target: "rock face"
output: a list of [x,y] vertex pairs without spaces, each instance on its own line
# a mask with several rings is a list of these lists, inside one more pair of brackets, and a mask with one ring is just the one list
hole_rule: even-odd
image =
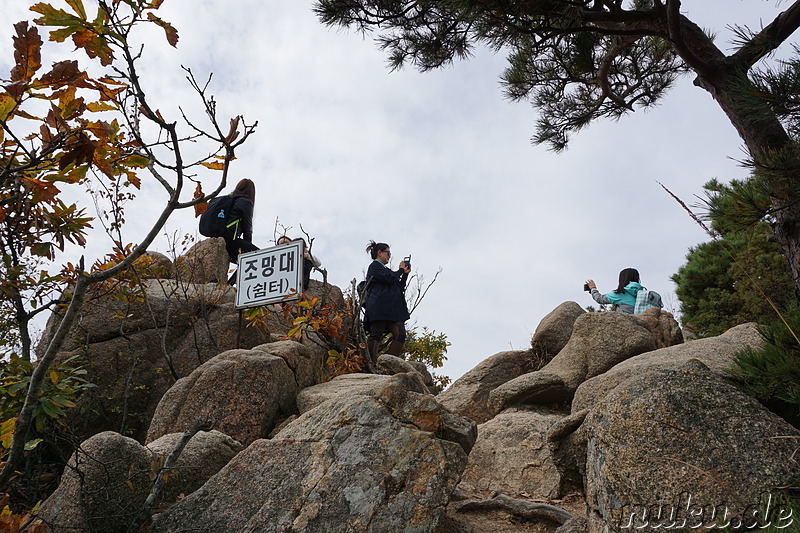
[[497,412],[510,405],[555,403],[569,401],[579,385],[589,378],[602,374],[618,363],[636,355],[653,350],[661,343],[680,339],[673,334],[665,340],[663,330],[672,331],[661,323],[675,322],[669,314],[655,309],[659,314],[643,318],[639,316],[613,312],[599,313],[584,313],[575,320],[571,337],[562,350],[546,365],[541,370],[520,376],[496,388],[490,394],[489,405]]
[[627,379],[649,370],[670,368],[678,366],[691,359],[697,359],[714,371],[724,375],[723,369],[730,364],[734,353],[748,346],[756,347],[762,343],[756,324],[750,323],[737,326],[718,336],[693,341],[644,353],[626,360],[616,365],[607,372],[587,380],[578,387],[572,403],[572,411],[576,412],[591,407],[615,387]]
[[587,312],[580,305],[573,301],[569,301],[561,304],[542,319],[535,332],[532,338],[531,343],[533,349],[554,356],[566,345],[572,333],[573,327],[576,319]]
[[[86,304],[72,328],[56,360],[61,361],[77,356],[69,365],[81,365],[87,372],[87,379],[97,386],[83,394],[79,400],[83,413],[71,426],[78,435],[88,435],[107,430],[119,431],[143,441],[150,420],[161,397],[174,382],[172,370],[180,377],[187,375],[199,365],[221,352],[236,347],[238,326],[238,313],[233,306],[234,293],[228,287],[215,284],[197,285],[162,279],[143,280],[138,292],[126,297],[118,292],[108,293]],[[255,327],[242,327],[239,343],[248,348],[267,342],[270,333]],[[49,321],[40,344],[40,350],[49,343],[59,319],[55,314]]]
[[[182,531],[200,527],[210,531],[271,532],[303,531],[308,532],[393,531],[432,532],[467,461],[467,454],[475,436],[475,425],[446,412],[432,397],[408,393],[392,387],[383,397],[353,396],[331,400],[304,414],[285,428],[272,440],[258,440],[241,453],[205,485],[160,515],[150,529],[151,533]],[[460,435],[460,444],[448,439],[448,435]]]
[[561,484],[560,475],[552,458],[546,437],[550,427],[561,419],[563,413],[531,408],[512,408],[504,411],[489,421],[478,426],[478,438],[470,455],[461,483],[480,491],[494,491],[513,496],[525,493],[528,497],[553,498],[558,497]]
[[93,530],[111,533],[125,533],[130,523],[145,501],[150,489],[150,453],[136,441],[112,432],[105,432],[94,436],[83,443],[70,460],[58,488],[40,507],[37,516],[50,526],[55,533],[84,531],[87,522]]
[[200,366],[187,377],[179,380],[164,395],[159,403],[147,434],[148,443],[165,434],[186,430],[199,420],[207,421],[216,429],[247,445],[260,438],[266,437],[277,422],[296,411],[295,397],[300,387],[311,384],[315,365],[308,349],[296,342],[284,341],[260,346],[251,350],[231,350],[222,353]]
[[177,258],[175,264],[178,278],[192,283],[227,283],[229,265],[229,257],[225,247],[224,238],[218,237],[201,240],[194,244],[184,255]]
[[[55,533],[85,531],[87,522],[93,531],[114,532],[125,532],[150,492],[153,453],[166,458],[182,435],[178,434],[167,435],[145,448],[134,440],[112,432],[103,432],[85,441],[71,459],[58,488],[40,507],[37,517],[49,525]],[[239,443],[218,432],[199,432],[187,443],[176,464],[173,475],[169,475],[157,501],[173,503],[180,494],[193,492],[235,456],[243,448]]]
[[[711,508],[704,505],[728,507],[728,520],[745,513],[745,524],[752,521],[763,494],[784,486],[800,474],[800,465],[795,458],[800,432],[724,381],[698,361],[690,361],[680,368],[645,372],[626,381],[607,396],[588,414],[585,423],[588,439],[586,467],[586,496],[589,509],[589,533],[621,531],[630,520],[638,530],[654,531],[665,529],[672,507],[678,512],[677,524],[686,518],[688,529],[712,524]],[[666,511],[660,518],[654,511],[660,504]]]
[[427,393],[427,387],[416,372],[391,375],[357,374],[347,374],[336,377],[327,382],[305,388],[298,393],[296,400],[299,413],[304,413],[331,399],[356,395],[379,396],[386,387],[399,387],[404,390],[412,391],[418,393]]
[[476,367],[465,374],[438,396],[437,400],[448,409],[456,413],[469,418],[478,423],[483,423],[491,419],[498,412],[489,407],[489,395],[497,387],[531,370],[532,358],[530,351],[506,351],[495,354],[483,361]]
[[[159,501],[169,504],[175,502],[181,494],[190,494],[203,485],[208,479],[222,468],[237,454],[244,449],[242,445],[230,437],[217,431],[201,432],[195,434],[186,445],[174,465],[174,475],[169,475],[159,495]],[[180,433],[172,433],[161,437],[147,445],[147,449],[152,453],[164,458],[168,457],[182,436]]]

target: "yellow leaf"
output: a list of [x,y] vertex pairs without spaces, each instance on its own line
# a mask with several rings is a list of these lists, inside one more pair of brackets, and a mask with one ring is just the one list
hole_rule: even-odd
[[0,426],[0,445],[7,449],[11,446],[17,418],[15,417],[7,420],[3,422]]
[[90,103],[86,106],[88,110],[92,112],[113,111],[117,109],[117,106],[101,102],[94,102]]
[[224,164],[219,162],[201,162],[201,165],[213,170],[224,170]]
[[3,122],[7,121],[9,117],[16,105],[16,101],[9,96],[5,95],[0,95],[0,121]]
[[61,379],[56,371],[51,371],[50,374],[50,379],[53,384],[53,385],[57,385]]

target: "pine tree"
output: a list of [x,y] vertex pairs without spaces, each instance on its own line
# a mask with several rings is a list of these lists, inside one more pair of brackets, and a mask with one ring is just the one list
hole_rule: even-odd
[[[733,124],[748,150],[756,178],[769,193],[772,233],[788,259],[796,295],[800,296],[800,162],[800,148],[797,137],[799,118],[796,94],[800,93],[800,54],[794,49],[789,60],[777,60],[773,54],[800,26],[800,0],[792,1],[787,9],[758,32],[734,24],[737,39],[730,54],[716,46],[712,36],[681,12],[681,0],[632,0],[625,5],[621,0],[531,0],[523,2],[496,0],[317,0],[314,9],[321,21],[327,25],[354,28],[364,33],[374,31],[379,45],[387,52],[391,69],[410,64],[423,71],[445,66],[457,59],[468,58],[477,44],[509,52],[509,65],[501,78],[509,98],[529,101],[540,111],[533,142],[549,144],[556,152],[565,149],[571,135],[598,118],[617,119],[635,109],[655,105],[679,76],[692,73],[696,85],[706,90]],[[669,150],[670,146],[658,146],[653,150]]]

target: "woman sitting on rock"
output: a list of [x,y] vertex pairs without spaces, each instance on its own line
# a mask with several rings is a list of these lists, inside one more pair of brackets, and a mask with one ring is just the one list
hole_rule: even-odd
[[636,302],[636,295],[641,289],[639,272],[633,268],[626,268],[620,272],[618,288],[611,293],[603,294],[599,292],[594,281],[590,279],[585,282],[587,290],[589,290],[592,297],[599,304],[612,304],[612,311],[616,311],[629,314],[633,314]]

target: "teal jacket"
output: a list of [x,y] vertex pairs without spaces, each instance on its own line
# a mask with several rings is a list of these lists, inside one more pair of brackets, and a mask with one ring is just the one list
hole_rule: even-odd
[[601,294],[596,288],[591,290],[591,296],[597,303],[604,304],[611,304],[616,306],[614,310],[625,313],[632,314],[634,310],[637,294],[643,287],[637,282],[631,282],[626,285],[622,294],[615,292],[605,294]]

